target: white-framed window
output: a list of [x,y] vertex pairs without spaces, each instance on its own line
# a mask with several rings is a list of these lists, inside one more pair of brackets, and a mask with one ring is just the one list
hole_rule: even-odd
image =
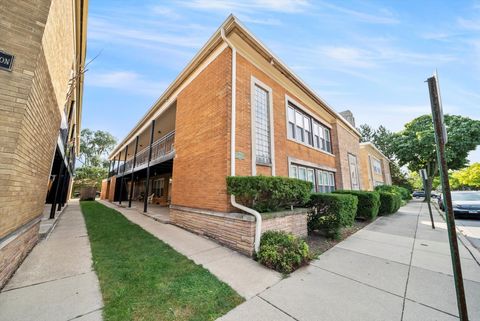
[[156,195],[154,196],[160,197],[164,196],[164,178],[158,178],[160,179],[156,179],[153,181],[152,192]]
[[381,175],[382,173],[381,165],[380,160],[379,160],[374,157],[371,158],[372,162],[372,169],[375,174],[377,174]]
[[304,113],[292,103],[289,100],[287,110],[287,130],[288,138],[327,152],[332,154],[332,147],[330,133],[330,129],[322,124],[311,116]]
[[335,177],[333,172],[328,171],[317,168],[305,166],[298,164],[291,164],[289,171],[289,177],[311,182],[313,184],[312,191],[321,192],[331,192],[335,190]]
[[269,92],[256,84],[254,86],[254,109],[255,119],[254,123],[255,131],[255,144],[256,162],[259,164],[271,164],[272,160],[271,151],[271,136],[270,113]]
[[349,153],[348,156],[349,168],[350,172],[351,186],[352,190],[359,190],[360,188],[359,178],[358,169],[357,157],[354,155]]

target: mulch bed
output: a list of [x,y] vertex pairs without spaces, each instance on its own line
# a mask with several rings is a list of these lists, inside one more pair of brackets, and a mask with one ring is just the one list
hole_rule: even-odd
[[371,222],[368,221],[356,221],[352,227],[344,228],[342,229],[340,237],[337,239],[330,239],[326,237],[320,233],[316,231],[310,233],[307,239],[307,242],[309,246],[311,254],[315,257],[319,256],[321,254],[334,246],[346,238],[363,228]]

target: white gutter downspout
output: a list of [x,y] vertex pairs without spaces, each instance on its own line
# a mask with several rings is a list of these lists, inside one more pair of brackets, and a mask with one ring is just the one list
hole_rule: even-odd
[[[231,109],[231,176],[235,176],[235,149],[236,141],[235,143],[236,127],[236,49],[230,41],[226,38],[224,29],[222,26],[221,30],[221,36],[222,38],[232,50],[232,82]],[[256,221],[255,228],[254,249],[258,254],[260,243],[261,232],[262,218],[260,213],[251,208],[242,205],[236,202],[235,195],[231,195],[230,199],[232,206],[254,216]]]

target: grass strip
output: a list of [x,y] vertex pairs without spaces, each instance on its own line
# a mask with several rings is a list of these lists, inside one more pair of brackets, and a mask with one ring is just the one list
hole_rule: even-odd
[[117,211],[94,201],[83,201],[81,207],[85,219],[93,255],[94,267],[99,279],[105,306],[103,312],[104,320],[215,320],[245,300],[228,286],[206,270],[127,219]]

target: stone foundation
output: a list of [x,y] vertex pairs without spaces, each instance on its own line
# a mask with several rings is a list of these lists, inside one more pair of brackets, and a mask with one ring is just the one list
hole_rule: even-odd
[[26,256],[38,241],[39,235],[39,230],[40,222],[37,222],[14,238],[11,241],[7,240],[3,241],[9,244],[0,244],[1,248],[0,249],[0,289],[2,289],[21,263],[22,263]]
[[[252,256],[254,251],[255,219],[252,215],[237,213],[226,213],[176,206],[172,205],[170,211],[170,219],[171,223],[191,231],[198,234],[206,236],[228,247],[246,255]],[[297,236],[302,237],[307,237],[307,211],[304,209],[298,209],[293,211],[289,211],[270,213],[262,215],[262,233],[269,230],[278,230],[292,233]]]

